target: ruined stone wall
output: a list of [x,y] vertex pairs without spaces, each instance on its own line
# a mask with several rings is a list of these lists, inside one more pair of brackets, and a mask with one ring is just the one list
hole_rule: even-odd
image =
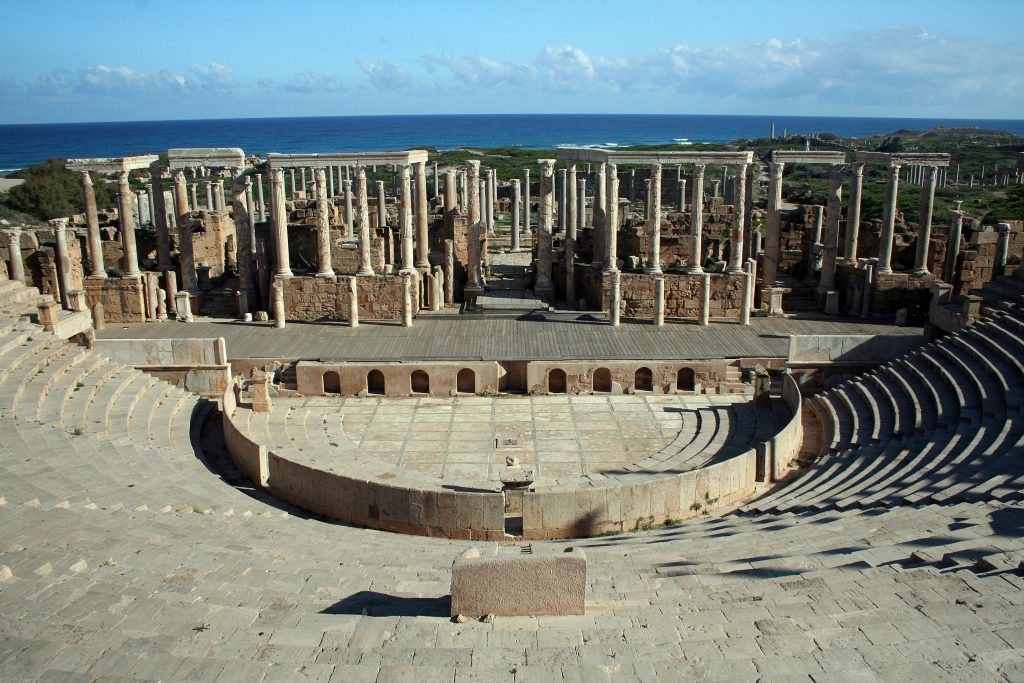
[[90,309],[98,302],[103,306],[105,321],[115,323],[145,322],[145,298],[142,278],[103,278],[85,277],[83,286]]
[[[669,317],[698,318],[700,314],[703,275],[665,274],[665,315]],[[653,317],[655,309],[655,278],[645,274],[622,273],[620,281],[621,296],[623,304],[623,314],[628,317]],[[710,317],[737,317],[740,313],[744,288],[744,277],[722,274],[711,274]],[[602,284],[603,298],[606,307],[610,297],[610,280],[604,277]]]
[[[299,276],[285,279],[284,297],[287,320],[304,321],[329,320],[348,320],[349,301],[347,277],[328,278],[307,276]],[[397,276],[374,275],[358,278],[359,290],[359,314],[361,319],[376,320],[393,320],[401,317],[403,295],[401,278]],[[414,278],[413,302],[417,295]]]
[[[979,227],[977,229],[965,230],[963,246],[959,256],[956,269],[954,294],[966,295],[992,279],[999,235],[991,226]],[[1009,221],[1011,227],[1005,275],[1013,274],[1019,266],[1024,255],[1024,221]]]
[[[200,211],[191,213],[194,261],[196,265],[208,265],[211,269],[210,275],[215,277],[224,273],[229,261],[234,262],[235,229],[233,220],[227,211]],[[227,255],[230,248],[231,254],[230,260]]]

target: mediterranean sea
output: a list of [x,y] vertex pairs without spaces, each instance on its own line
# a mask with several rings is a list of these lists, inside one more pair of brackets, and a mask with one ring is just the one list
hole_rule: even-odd
[[778,136],[830,132],[845,138],[891,133],[901,129],[922,130],[940,126],[997,130],[1024,135],[1024,120],[928,119],[702,115],[659,115],[519,114],[515,115],[419,115],[268,118],[89,123],[0,125],[0,174],[42,162],[49,158],[102,157],[161,152],[174,147],[241,147],[247,154],[397,150],[427,146],[439,149],[513,146],[542,149],[569,146],[625,147],[630,145],[716,143],[769,136],[771,121],[775,121]]

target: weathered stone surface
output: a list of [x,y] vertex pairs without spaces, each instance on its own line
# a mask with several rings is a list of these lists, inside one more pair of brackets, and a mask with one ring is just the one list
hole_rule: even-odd
[[453,562],[451,590],[451,614],[480,618],[487,615],[508,616],[579,615],[584,614],[587,564],[584,551],[569,547],[565,553],[554,549],[542,552],[538,547],[500,547],[495,544],[485,548],[470,548],[459,555]]

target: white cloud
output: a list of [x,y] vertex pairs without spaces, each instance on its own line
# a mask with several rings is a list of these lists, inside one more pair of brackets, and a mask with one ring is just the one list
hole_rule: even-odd
[[400,90],[415,85],[412,75],[404,68],[394,63],[381,60],[370,62],[359,60],[356,64],[369,76],[373,86],[380,90],[391,91]]

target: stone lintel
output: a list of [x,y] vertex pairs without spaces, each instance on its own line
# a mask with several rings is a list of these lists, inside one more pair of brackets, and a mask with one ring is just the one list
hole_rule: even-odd
[[697,151],[667,151],[611,150],[587,148],[559,148],[556,154],[558,159],[568,161],[586,161],[600,163],[640,165],[704,164],[721,165],[734,165],[749,164],[753,162],[753,151],[728,152],[716,151],[701,152]]
[[537,546],[517,547],[500,547],[495,544],[485,548],[470,548],[455,558],[452,569],[451,596],[451,615],[477,618],[492,614],[496,616],[584,615],[586,580],[586,557],[583,551],[577,548],[542,550]]
[[302,167],[323,168],[331,166],[346,166],[353,167],[357,166],[390,165],[408,165],[416,163],[426,163],[429,153],[425,150],[409,150],[397,152],[326,153],[296,154],[267,153],[267,160],[270,168],[293,168]]
[[243,150],[239,148],[176,148],[168,150],[168,164],[170,169],[181,169],[202,167],[211,168],[235,168],[240,169],[245,167],[245,155]]
[[771,154],[771,161],[776,162],[795,164],[826,164],[835,165],[847,163],[845,153],[838,151],[818,151],[796,150],[774,150]]
[[876,164],[887,166],[897,165],[916,165],[945,167],[950,165],[950,155],[946,153],[898,153],[894,154],[879,152],[856,152],[856,162]]
[[90,171],[104,173],[114,173],[139,169],[148,169],[151,165],[159,160],[159,155],[138,155],[118,158],[87,158],[67,159],[65,165],[68,170],[77,171]]

